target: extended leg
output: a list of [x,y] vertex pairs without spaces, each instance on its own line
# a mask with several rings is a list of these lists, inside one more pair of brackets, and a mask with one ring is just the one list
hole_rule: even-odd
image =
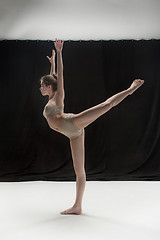
[[86,182],[86,176],[84,164],[85,162],[84,143],[84,131],[81,135],[75,138],[70,140],[71,152],[72,152],[73,164],[76,175],[76,199],[74,204],[73,207],[62,212],[60,213],[63,214],[81,214],[82,212],[82,200]]
[[74,119],[75,124],[79,129],[87,127],[88,125],[94,121],[99,117],[121,102],[123,100],[129,95],[130,95],[139,87],[144,83],[144,80],[134,80],[130,88],[116,94],[109,98],[105,101],[100,104],[97,105],[82,112],[76,115]]

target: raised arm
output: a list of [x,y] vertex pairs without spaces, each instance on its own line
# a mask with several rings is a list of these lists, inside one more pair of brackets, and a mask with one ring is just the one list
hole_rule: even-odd
[[52,49],[52,54],[51,59],[48,55],[47,57],[51,64],[50,75],[56,74],[55,73],[55,50]]
[[51,63],[50,75],[54,75],[55,73],[55,63]]
[[63,41],[59,40],[56,39],[55,46],[55,47],[57,51],[57,104],[59,105],[63,105],[64,98],[64,94],[63,77],[63,64],[62,55]]
[[62,51],[58,51],[57,54],[57,90],[59,93],[64,90],[63,81],[63,64],[62,55]]

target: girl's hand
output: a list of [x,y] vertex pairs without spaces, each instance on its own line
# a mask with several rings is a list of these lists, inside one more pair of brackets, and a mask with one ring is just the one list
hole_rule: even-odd
[[54,65],[55,57],[55,51],[56,50],[52,49],[52,56],[51,57],[47,56],[46,56],[52,65],[53,63]]
[[63,40],[61,41],[62,40],[57,40],[57,37],[56,40],[54,43],[55,47],[57,51],[58,53],[58,51],[62,51],[63,47],[64,40],[63,42]]

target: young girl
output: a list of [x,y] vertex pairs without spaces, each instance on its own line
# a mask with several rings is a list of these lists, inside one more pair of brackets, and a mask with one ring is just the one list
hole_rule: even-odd
[[51,70],[49,75],[45,75],[40,79],[41,83],[41,87],[40,90],[43,96],[47,95],[49,96],[49,100],[44,109],[43,114],[47,121],[50,128],[63,134],[69,138],[73,161],[73,164],[76,175],[76,199],[74,205],[70,208],[66,210],[61,212],[61,214],[82,214],[82,199],[85,187],[86,181],[86,175],[84,165],[84,128],[86,127],[102,115],[118,104],[129,95],[130,95],[140,87],[144,82],[144,80],[138,79],[134,80],[130,87],[123,91],[116,94],[109,98],[105,101],[78,114],[68,113],[64,113],[64,100],[65,94],[63,84],[63,64],[62,57],[63,41],[55,39],[57,40],[54,43],[57,53],[57,75],[55,72],[55,52],[53,49],[51,59],[48,55],[47,57],[51,64]]

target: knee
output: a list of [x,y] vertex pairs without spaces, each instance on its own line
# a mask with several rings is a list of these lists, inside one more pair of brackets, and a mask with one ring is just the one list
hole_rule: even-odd
[[102,103],[102,108],[106,108],[105,109],[107,108],[108,110],[112,108],[113,106],[113,101],[109,100],[106,100],[106,101]]
[[75,167],[75,172],[77,177],[82,178],[86,177],[86,174],[85,169],[76,169]]

